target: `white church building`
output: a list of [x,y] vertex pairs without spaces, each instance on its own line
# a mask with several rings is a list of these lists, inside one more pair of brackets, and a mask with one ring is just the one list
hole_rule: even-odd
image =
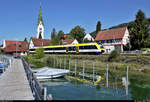
[[50,40],[49,39],[45,39],[44,36],[44,24],[42,16],[41,6],[40,9],[37,25],[37,36],[35,37],[31,37],[29,43],[29,48],[33,47],[37,46],[35,47],[40,46],[48,46],[50,42]]

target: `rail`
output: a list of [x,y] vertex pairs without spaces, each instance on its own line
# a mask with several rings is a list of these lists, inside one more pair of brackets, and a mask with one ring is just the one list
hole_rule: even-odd
[[38,81],[36,77],[32,71],[29,65],[24,59],[24,58],[21,57],[23,64],[27,77],[28,80],[31,88],[32,90],[33,95],[35,98],[35,100],[43,100],[43,96],[44,98],[44,100],[52,100],[52,98],[51,94],[48,94],[47,96],[47,89],[41,85],[39,81]]

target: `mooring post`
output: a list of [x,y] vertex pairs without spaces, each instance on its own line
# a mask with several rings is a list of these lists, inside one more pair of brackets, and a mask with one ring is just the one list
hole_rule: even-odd
[[55,66],[55,57],[53,57],[54,59],[54,68]]
[[108,73],[109,67],[107,63],[106,68],[106,86],[108,89]]
[[69,60],[69,72],[70,70],[70,58]]
[[46,100],[47,94],[47,89],[48,88],[44,87],[44,100]]
[[65,68],[65,58],[64,60],[64,70]]
[[85,75],[85,73],[84,75],[85,69],[85,61],[83,61],[83,80]]
[[95,80],[95,63],[93,61],[93,83]]
[[57,62],[56,67],[58,67],[58,58],[56,58]]
[[55,67],[57,67],[57,56],[55,59]]
[[126,74],[126,96],[128,96],[128,67],[127,65]]
[[61,69],[61,59],[59,59],[59,66]]
[[77,62],[75,58],[75,78],[76,76],[76,66]]

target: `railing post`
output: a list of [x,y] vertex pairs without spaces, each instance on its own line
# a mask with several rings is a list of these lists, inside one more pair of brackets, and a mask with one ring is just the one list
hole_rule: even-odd
[[95,70],[94,61],[93,64],[93,83],[95,80]]
[[44,87],[44,100],[46,100],[47,94],[47,89],[48,88]]
[[106,68],[106,86],[108,89],[108,73],[109,67],[107,63]]

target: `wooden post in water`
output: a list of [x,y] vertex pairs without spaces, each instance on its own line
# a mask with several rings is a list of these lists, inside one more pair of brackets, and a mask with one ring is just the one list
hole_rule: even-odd
[[47,96],[47,89],[48,88],[44,87],[44,100],[46,100]]
[[60,69],[61,67],[61,59],[59,59]]
[[95,63],[93,61],[93,83],[95,80],[95,65],[94,67]]
[[70,70],[70,58],[69,60],[69,72]]
[[109,67],[107,63],[106,68],[106,86],[108,89],[108,73]]
[[85,75],[85,73],[84,75],[85,69],[85,61],[83,61],[83,80]]
[[76,76],[76,66],[77,62],[75,58],[75,78]]
[[55,66],[55,56],[54,58],[54,68]]
[[56,59],[57,61],[57,68],[58,66],[58,58]]
[[65,58],[64,60],[64,70],[65,68]]
[[126,96],[128,96],[128,67],[127,65],[126,74]]

